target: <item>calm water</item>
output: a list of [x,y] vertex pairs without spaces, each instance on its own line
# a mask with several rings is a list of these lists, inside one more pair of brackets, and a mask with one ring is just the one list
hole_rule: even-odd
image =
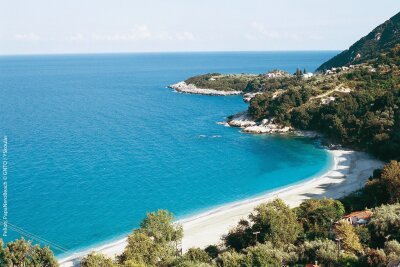
[[[217,97],[177,94],[164,87],[193,75],[211,72],[234,73],[260,73],[277,68],[293,72],[297,66],[311,71],[336,52],[290,52],[264,53],[192,53],[146,54],[42,56],[0,57],[0,135],[8,135],[8,190],[9,222],[39,236],[63,246],[72,251],[124,235],[136,227],[146,212],[160,208],[172,210],[178,217],[186,216],[204,209],[250,197],[315,175],[329,165],[330,157],[307,139],[249,135],[240,133],[238,129],[225,127],[215,124],[226,116],[244,110],[247,105],[238,97]],[[7,242],[21,236],[10,229]]]

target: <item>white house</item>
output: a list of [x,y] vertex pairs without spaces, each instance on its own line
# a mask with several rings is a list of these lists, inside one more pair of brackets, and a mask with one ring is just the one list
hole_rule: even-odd
[[311,78],[313,75],[313,73],[304,73],[303,76],[303,78],[308,79],[306,78]]

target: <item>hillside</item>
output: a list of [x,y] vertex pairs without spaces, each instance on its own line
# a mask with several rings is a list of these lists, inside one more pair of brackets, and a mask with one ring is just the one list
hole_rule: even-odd
[[316,71],[323,71],[334,67],[347,66],[351,64],[370,63],[375,62],[388,64],[389,63],[399,63],[390,60],[394,58],[388,58],[385,56],[398,46],[400,42],[400,13],[399,13],[377,27],[367,35],[352,45],[349,49],[344,51],[321,65]]

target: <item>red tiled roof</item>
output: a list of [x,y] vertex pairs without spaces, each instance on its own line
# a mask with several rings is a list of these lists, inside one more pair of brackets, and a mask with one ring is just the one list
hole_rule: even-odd
[[359,211],[353,212],[344,216],[344,218],[348,218],[357,217],[358,219],[362,219],[367,220],[371,218],[373,214],[370,210],[365,210],[363,211]]

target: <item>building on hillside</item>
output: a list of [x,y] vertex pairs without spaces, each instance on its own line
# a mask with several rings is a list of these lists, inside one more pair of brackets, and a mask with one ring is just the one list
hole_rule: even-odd
[[363,211],[359,211],[353,212],[344,216],[341,221],[344,221],[354,226],[365,226],[369,221],[373,214],[373,212],[369,210],[365,210]]
[[332,97],[321,98],[321,104],[326,105],[336,100],[336,98],[331,96]]
[[313,75],[313,73],[304,73],[303,76],[303,78],[308,79],[306,78],[311,78]]
[[285,77],[289,77],[290,76],[287,72],[280,70],[272,70],[265,74],[266,77],[269,78]]

